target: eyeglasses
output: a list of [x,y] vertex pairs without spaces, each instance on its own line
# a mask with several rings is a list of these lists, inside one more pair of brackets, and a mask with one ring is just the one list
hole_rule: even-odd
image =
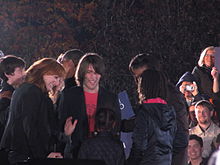
[[205,56],[214,58],[215,57],[214,54],[206,54]]

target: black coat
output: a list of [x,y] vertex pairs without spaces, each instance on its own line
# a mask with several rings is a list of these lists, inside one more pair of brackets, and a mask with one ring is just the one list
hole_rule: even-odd
[[133,135],[133,143],[131,153],[129,159],[132,162],[136,162],[136,164],[147,165],[151,164],[152,165],[167,165],[171,164],[172,158],[173,141],[175,137],[176,129],[176,119],[175,110],[171,107],[165,104],[155,103],[145,104],[141,106],[136,119],[136,124]]
[[[71,139],[72,139],[72,143],[71,145],[73,149],[74,147],[73,155],[76,156],[81,143],[86,139],[88,138],[89,127],[88,126],[88,120],[86,112],[86,108],[85,101],[84,92],[82,87],[74,87],[63,91],[62,95],[61,96],[58,110],[60,114],[61,128],[61,130],[63,130],[65,121],[68,117],[72,116],[74,121],[76,118],[78,121],[76,128],[73,133]],[[116,111],[117,118],[118,124],[118,131],[119,129],[119,124],[121,119],[121,115],[117,96],[100,87],[98,93],[97,109],[102,108],[108,108]]]
[[14,88],[6,82],[3,81],[2,86],[2,88],[0,92],[0,140],[1,142],[1,138],[3,134],[5,126],[6,126],[7,119],[9,111],[9,106],[11,101],[12,93],[14,92]]
[[123,165],[125,161],[125,157],[124,150],[122,142],[117,139],[114,138],[111,133],[107,132],[100,132],[98,135],[92,138],[90,138],[83,142],[82,147],[81,145],[78,157],[80,159],[101,160],[104,160],[106,164],[107,165]]
[[10,156],[9,154],[11,163],[13,163],[27,160],[29,158],[46,158],[50,151],[51,133],[49,118],[49,111],[53,106],[51,101],[48,97],[47,94],[43,93],[41,89],[36,86],[32,84],[24,83],[15,92],[12,98],[12,102],[11,102],[8,122],[3,135],[1,143],[1,148],[3,148],[12,151]]
[[[193,69],[192,73],[194,76],[196,80],[197,85],[200,93],[203,94],[204,94],[214,99],[214,100],[218,98],[220,96],[220,92],[216,93],[213,93],[213,79],[211,73],[211,68],[208,68],[204,66],[201,67],[197,66]],[[220,81],[219,79],[219,83],[220,85]]]

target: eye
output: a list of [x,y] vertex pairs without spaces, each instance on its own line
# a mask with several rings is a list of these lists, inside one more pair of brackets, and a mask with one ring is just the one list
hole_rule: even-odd
[[57,75],[54,76],[55,79],[59,79],[59,76]]

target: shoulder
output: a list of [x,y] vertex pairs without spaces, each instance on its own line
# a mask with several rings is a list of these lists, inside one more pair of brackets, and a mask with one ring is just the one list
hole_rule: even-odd
[[190,129],[189,130],[189,134],[196,134],[201,131],[201,130],[197,124],[196,126]]
[[106,96],[110,97],[115,98],[118,96],[112,92],[111,92],[108,90],[102,87],[100,87],[99,90],[99,94],[102,96]]
[[64,89],[62,93],[65,95],[78,95],[79,93],[83,93],[83,88],[79,86],[74,86],[76,87],[67,88],[69,89]]

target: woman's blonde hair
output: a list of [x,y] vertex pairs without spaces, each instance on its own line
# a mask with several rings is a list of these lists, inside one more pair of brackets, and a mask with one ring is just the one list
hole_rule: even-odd
[[46,88],[43,78],[44,75],[57,75],[60,77],[61,77],[65,78],[65,74],[66,74],[64,69],[62,65],[58,63],[55,59],[49,58],[44,58],[35,62],[27,69],[26,74],[26,82],[35,84],[37,86],[42,89],[43,92],[45,92],[47,91]]
[[199,62],[198,60],[198,64],[200,67],[203,66],[204,62],[204,58],[208,50],[213,50],[216,48],[214,46],[210,46],[206,48],[205,48],[200,55]]

